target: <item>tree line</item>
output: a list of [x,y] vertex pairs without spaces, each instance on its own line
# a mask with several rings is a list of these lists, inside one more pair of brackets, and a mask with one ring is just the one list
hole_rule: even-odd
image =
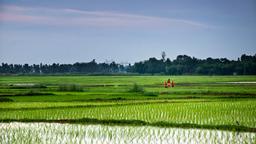
[[52,64],[35,64],[31,65],[27,64],[11,64],[3,63],[0,67],[0,73],[3,74],[106,74],[129,73],[146,74],[179,75],[190,75],[194,74],[203,75],[256,75],[256,55],[247,55],[243,54],[241,57],[236,60],[230,60],[226,58],[214,58],[200,59],[192,57],[185,55],[178,55],[172,62],[169,58],[165,58],[165,54],[163,51],[162,55],[162,59],[158,59],[154,57],[148,59],[148,60],[137,62],[132,65],[126,65],[118,64],[114,61],[110,63],[96,63],[95,59],[90,62],[85,63],[63,64],[54,63]]
[[3,63],[0,67],[0,73],[5,74],[85,74],[100,73],[104,74],[105,73],[115,73],[124,72],[125,70],[123,65],[118,64],[114,62],[108,63],[98,63],[97,64],[95,60],[93,60],[90,62],[84,63],[86,62],[80,63],[79,62],[72,64],[61,64],[57,63],[49,64],[35,64],[31,65],[27,64],[22,65],[20,64],[11,64]]

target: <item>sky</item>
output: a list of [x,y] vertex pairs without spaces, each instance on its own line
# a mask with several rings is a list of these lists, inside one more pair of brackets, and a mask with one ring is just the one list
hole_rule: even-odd
[[145,60],[151,57],[161,58],[161,52],[165,51],[167,57],[173,60],[176,56],[185,54],[194,57],[203,59],[208,57],[236,59],[243,54],[255,55],[256,51],[256,0],[138,0],[35,0],[0,0],[0,62],[20,64],[59,63],[89,62],[94,59],[98,62],[109,62],[114,60],[119,63],[132,63]]

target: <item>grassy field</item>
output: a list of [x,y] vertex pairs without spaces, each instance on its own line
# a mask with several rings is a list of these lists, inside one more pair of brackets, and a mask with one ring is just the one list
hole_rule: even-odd
[[[0,80],[0,96],[3,97],[8,98],[16,102],[51,102],[49,101],[58,102],[84,101],[115,100],[128,100],[171,99],[204,98],[227,98],[232,97],[236,98],[245,97],[250,97],[254,98],[256,94],[255,84],[230,84],[224,82],[256,82],[256,76],[174,76],[170,77],[164,76],[12,76],[4,77],[2,76]],[[169,78],[171,78],[176,83],[176,87],[168,89],[163,88],[163,82]],[[139,93],[129,92],[135,82],[144,89],[145,93]],[[70,87],[74,85],[80,90],[61,90],[64,86]]]
[[[131,126],[151,126],[166,127],[206,129],[250,132],[255,134],[256,130],[256,82],[256,76],[0,76],[0,119],[3,123],[12,122],[46,122],[92,124]],[[169,78],[175,82],[175,88],[164,88],[163,82]]]

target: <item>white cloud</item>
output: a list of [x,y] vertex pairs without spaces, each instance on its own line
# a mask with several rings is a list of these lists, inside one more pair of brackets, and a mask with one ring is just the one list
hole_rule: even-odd
[[34,24],[48,25],[67,26],[82,26],[87,27],[85,26],[102,27],[137,27],[142,28],[146,27],[155,28],[169,28],[173,27],[175,28],[179,27],[182,28],[186,27],[193,28],[209,28],[209,26],[195,21],[180,19],[169,18],[152,16],[146,16],[142,15],[125,13],[121,12],[101,11],[88,11],[73,9],[55,9],[40,7],[33,8],[31,7],[9,6],[2,6],[0,13],[0,21],[5,22],[25,23]]

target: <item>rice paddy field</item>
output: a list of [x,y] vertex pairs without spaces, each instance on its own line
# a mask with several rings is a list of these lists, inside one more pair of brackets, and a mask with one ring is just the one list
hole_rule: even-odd
[[[147,143],[252,143],[256,143],[256,76],[0,76],[0,143]],[[175,87],[165,88],[163,83],[169,78],[174,81]]]

